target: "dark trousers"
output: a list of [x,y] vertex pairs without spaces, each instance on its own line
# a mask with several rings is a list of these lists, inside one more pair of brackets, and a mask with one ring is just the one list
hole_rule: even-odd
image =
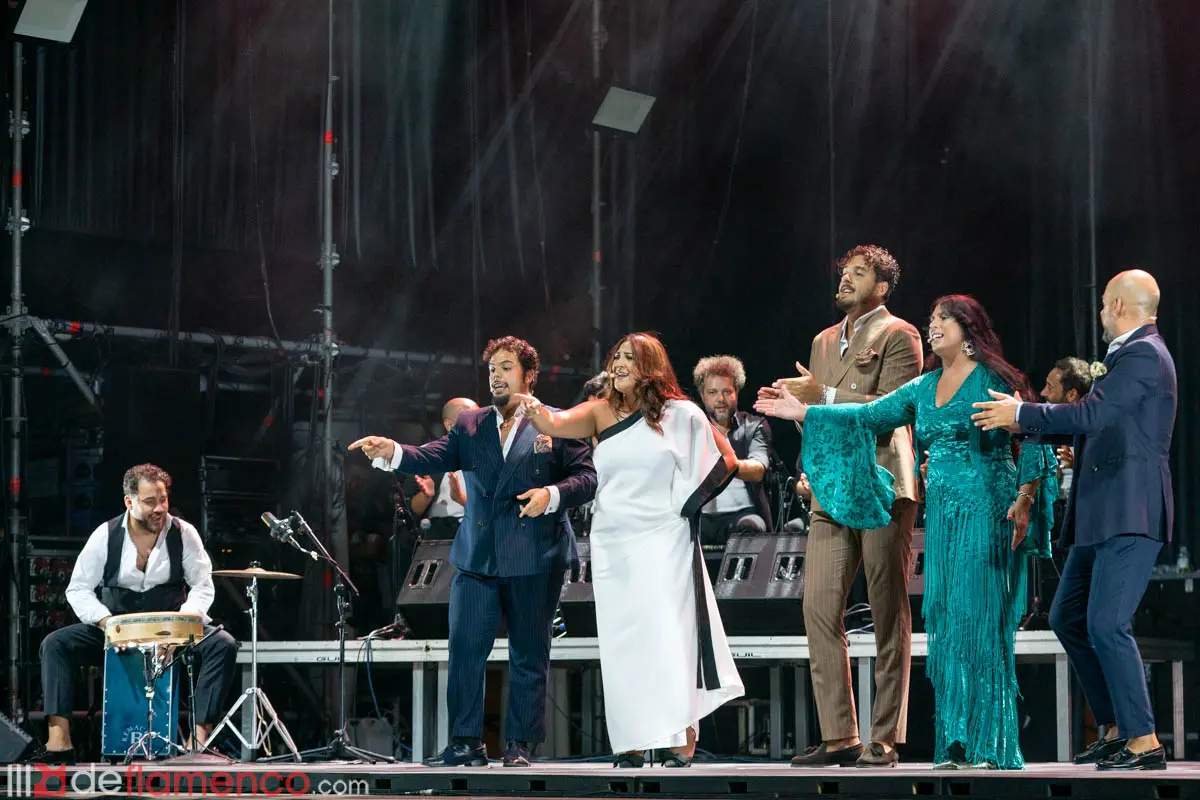
[[[74,684],[78,667],[102,665],[105,639],[103,630],[92,624],[76,623],[50,633],[42,642],[40,649],[41,671],[45,713],[68,718],[74,710]],[[197,724],[215,724],[224,714],[223,702],[225,694],[235,675],[237,644],[233,637],[224,630],[210,637],[197,648],[194,668],[196,677],[196,696],[190,700]],[[206,626],[205,634],[212,628]]]
[[703,547],[724,547],[730,535],[735,532],[767,532],[767,526],[763,517],[752,507],[716,514],[700,514],[700,540]]
[[1151,734],[1155,728],[1141,656],[1132,632],[1131,619],[1145,593],[1162,542],[1139,535],[1124,535],[1090,546],[1075,545],[1070,550],[1050,612],[1050,626],[1064,646],[1098,725],[1117,724],[1120,736],[1129,738]]
[[453,579],[449,605],[449,665],[447,702],[451,736],[474,740],[482,737],[487,656],[494,646],[502,612],[507,622],[509,649],[509,682],[506,736],[508,740],[537,744],[545,739],[546,696],[551,644],[551,626],[565,576],[565,568],[542,574],[502,578],[479,576],[459,571]]

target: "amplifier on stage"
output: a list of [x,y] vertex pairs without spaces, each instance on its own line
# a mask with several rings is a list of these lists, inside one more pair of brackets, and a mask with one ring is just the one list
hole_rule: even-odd
[[564,633],[569,637],[597,637],[597,631],[590,558],[590,541],[585,538],[578,541],[579,570],[577,575],[568,570],[560,597],[560,608],[566,628]]
[[735,535],[728,539],[714,589],[725,631],[730,635],[801,635],[803,631],[802,607],[806,537],[766,534]]
[[397,606],[415,638],[448,639],[449,629],[448,609],[451,584],[456,571],[449,559],[453,540],[422,540],[417,545],[410,567],[397,595]]
[[[713,587],[725,629],[728,635],[803,635],[805,631],[802,609],[808,537],[770,534],[731,535]],[[913,625],[915,631],[923,630],[920,608],[924,590],[924,529],[916,529],[913,534],[909,568],[908,592],[913,605]]]

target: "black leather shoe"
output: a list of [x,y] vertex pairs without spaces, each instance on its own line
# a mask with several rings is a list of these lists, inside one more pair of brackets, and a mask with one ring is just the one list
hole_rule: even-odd
[[1166,770],[1166,759],[1165,748],[1161,745],[1155,749],[1136,754],[1123,747],[1119,752],[1097,762],[1097,769],[1104,771],[1122,770],[1126,771],[1139,770]]
[[474,745],[467,743],[456,743],[447,746],[440,755],[423,761],[424,766],[443,767],[471,766],[476,767],[486,766],[489,764],[485,745],[480,744]]
[[855,763],[857,767],[895,767],[899,760],[895,746],[888,750],[879,742],[871,742]]
[[856,764],[858,759],[863,755],[864,749],[862,743],[837,750],[829,750],[825,742],[814,748],[810,748],[803,754],[792,757],[791,766],[800,767],[849,766]]
[[1096,763],[1120,752],[1125,746],[1128,740],[1120,737],[1109,740],[1099,739],[1091,744],[1088,748],[1074,756],[1073,760],[1075,764],[1087,764]]
[[531,766],[532,753],[533,746],[526,742],[517,742],[511,741],[507,743],[505,752],[503,755],[503,767],[527,767]]
[[73,766],[77,763],[74,749],[55,751],[48,750],[44,747],[40,747],[29,759],[27,763],[37,764],[60,765],[64,765]]

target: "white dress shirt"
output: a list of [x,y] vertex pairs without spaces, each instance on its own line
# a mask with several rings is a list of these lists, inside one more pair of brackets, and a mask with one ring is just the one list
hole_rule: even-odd
[[[881,305],[859,317],[853,325],[853,332],[848,332],[848,318],[843,320],[841,325],[840,346],[840,356],[844,358],[851,340],[871,317],[884,311],[885,306]],[[823,403],[828,405],[836,403],[836,387],[825,386],[823,396]]]
[[[94,624],[113,613],[101,601],[95,592],[102,585],[108,554],[108,523],[104,522],[90,535],[76,561],[65,595],[80,622]],[[185,581],[189,588],[186,599],[178,610],[183,613],[200,614],[206,624],[211,620],[206,614],[216,596],[211,576],[212,564],[195,527],[186,521],[167,515],[164,534],[173,521],[178,524],[182,538],[182,567]],[[160,534],[148,558],[145,571],[137,570],[137,549],[128,532],[128,511],[120,524],[124,535],[120,566],[117,573],[117,587],[143,593],[170,580],[170,564],[165,535]]]
[[[390,462],[386,459],[379,457],[373,459],[371,463],[374,468],[390,471],[397,471],[400,467],[403,454],[400,445],[393,441],[394,454]],[[544,514],[553,514],[558,510],[561,500],[558,487],[554,485],[545,486],[551,496]],[[520,425],[519,421],[502,444],[502,458],[506,460]],[[492,417],[498,430],[503,420],[502,415],[498,409],[493,408]]]
[[465,508],[453,498],[451,490],[452,485],[451,478],[452,474],[457,476],[461,484],[463,480],[463,475],[461,470],[454,473],[447,473],[442,476],[438,489],[426,512],[426,516],[430,518],[442,518],[451,517],[460,519],[464,516]]

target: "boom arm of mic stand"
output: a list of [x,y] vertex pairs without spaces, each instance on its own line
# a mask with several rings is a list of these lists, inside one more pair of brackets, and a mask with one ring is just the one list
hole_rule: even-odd
[[305,531],[315,545],[317,551],[324,561],[332,565],[356,596],[361,596],[359,591],[345,570],[336,559],[333,558],[320,540],[315,534],[307,523],[297,514],[296,516],[300,523],[300,528]]

